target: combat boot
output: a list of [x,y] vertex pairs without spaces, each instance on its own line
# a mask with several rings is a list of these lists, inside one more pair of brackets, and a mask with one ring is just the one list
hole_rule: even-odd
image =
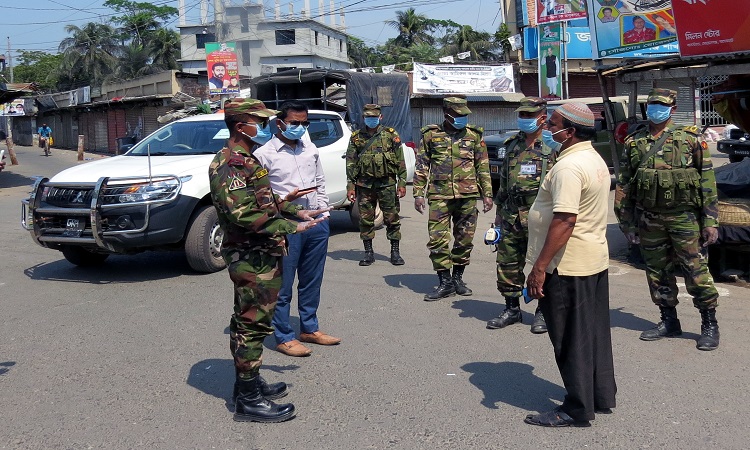
[[435,301],[444,298],[454,296],[456,292],[454,284],[449,270],[439,270],[437,274],[439,278],[439,285],[436,290],[424,296],[424,301]]
[[714,307],[710,309],[700,309],[701,319],[701,335],[697,342],[696,349],[707,351],[715,350],[719,345],[720,336],[718,324],[716,318],[716,311]]
[[458,265],[454,265],[452,278],[455,286],[455,292],[459,295],[465,296],[469,296],[473,293],[471,289],[467,287],[465,283],[462,279],[463,274],[466,266]]
[[660,306],[661,316],[661,320],[656,327],[645,331],[640,334],[640,339],[646,341],[652,341],[661,339],[665,337],[671,337],[678,336],[682,334],[681,326],[675,307],[668,307]]
[[[268,400],[273,400],[285,397],[288,393],[288,385],[283,382],[268,384],[262,376],[259,376],[260,383],[261,395]],[[239,376],[236,376],[236,380],[234,384],[232,399],[233,404],[235,405],[239,390]]]
[[486,327],[489,329],[499,329],[515,323],[522,323],[522,314],[520,308],[520,297],[505,297],[506,308],[498,317],[488,321]]
[[400,255],[399,244],[399,240],[391,240],[391,252],[390,261],[392,265],[404,265],[405,262]]
[[535,334],[542,334],[548,332],[547,327],[545,319],[541,311],[541,308],[538,306],[536,309],[533,322],[531,326],[530,331]]
[[236,421],[271,422],[281,422],[292,418],[296,415],[295,407],[291,403],[287,404],[276,404],[262,396],[260,377],[257,375],[247,380],[237,378],[238,394],[236,399],[234,419]]
[[367,239],[363,241],[365,252],[365,254],[363,259],[359,261],[359,266],[368,266],[373,264],[375,260],[374,257],[374,253],[371,239]]

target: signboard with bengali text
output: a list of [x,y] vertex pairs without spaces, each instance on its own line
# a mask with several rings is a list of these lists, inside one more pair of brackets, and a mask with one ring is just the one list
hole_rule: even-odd
[[[536,0],[536,19],[538,26],[545,23],[566,21],[584,18],[587,18],[587,8],[586,6],[587,0]],[[597,0],[588,0],[592,2]]]
[[213,42],[205,44],[206,56],[206,61],[208,73],[209,91],[210,95],[227,95],[225,94],[240,95],[240,90],[236,44],[233,42]]
[[542,98],[549,100],[562,99],[561,54],[561,46],[562,28],[560,23],[539,25],[539,49],[541,57],[539,59],[539,91]]
[[750,51],[750,1],[730,0],[676,0],[673,4],[674,14],[678,31],[679,48],[682,56],[696,56],[722,54]]
[[506,64],[494,66],[484,65],[429,65],[414,62],[413,93],[430,94],[471,93],[489,93],[493,92],[504,93],[516,92],[513,76],[513,68],[511,64]]

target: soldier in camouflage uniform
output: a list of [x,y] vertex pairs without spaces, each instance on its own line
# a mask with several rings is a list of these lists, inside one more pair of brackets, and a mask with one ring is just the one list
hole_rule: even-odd
[[[542,144],[541,137],[543,125],[547,118],[547,101],[536,97],[526,97],[521,100],[518,111],[518,125],[520,132],[505,142],[506,153],[500,173],[500,184],[494,201],[497,206],[495,225],[502,229],[502,238],[497,245],[497,287],[505,299],[506,309],[497,317],[487,322],[487,328],[495,329],[522,322],[520,300],[525,282],[524,268],[528,241],[528,212],[536,197],[542,180],[552,164],[551,157],[551,149]],[[537,334],[546,333],[547,327],[539,306],[537,306],[530,332]]]
[[702,248],[716,242],[718,234],[718,206],[715,176],[707,145],[696,126],[675,126],[669,118],[676,107],[676,92],[668,89],[653,89],[648,98],[647,112],[649,126],[630,135],[626,140],[615,197],[615,210],[621,229],[630,243],[639,244],[646,266],[647,279],[652,299],[661,309],[661,320],[655,328],[643,332],[639,338],[647,341],[680,335],[682,331],[676,310],[678,292],[674,272],[679,267],[684,275],[686,287],[702,317],[701,334],[696,347],[701,350],[715,350],[718,346],[720,337],[715,312],[718,294],[707,266],[707,261]]
[[[286,383],[267,384],[259,375],[264,336],[272,333],[271,322],[278,293],[281,286],[281,258],[285,251],[284,236],[290,233],[302,232],[315,225],[319,220],[310,220],[320,211],[307,211],[289,202],[305,192],[301,191],[290,193],[283,201],[272,192],[267,172],[252,155],[252,151],[264,140],[263,136],[270,137],[267,120],[277,112],[267,109],[259,100],[237,98],[225,103],[225,121],[230,132],[229,144],[216,155],[209,168],[211,198],[217,212],[219,224],[224,234],[221,251],[234,286],[234,311],[230,325],[230,349],[235,362],[236,377],[235,388],[235,421],[278,422],[292,418],[296,413],[293,404],[276,404],[270,401],[287,395]],[[306,219],[300,223],[282,218],[282,214]]]
[[364,258],[359,262],[359,266],[370,266],[374,261],[374,253],[372,244],[375,234],[375,211],[378,204],[383,213],[387,237],[391,244],[390,262],[394,265],[403,265],[404,261],[400,255],[399,242],[401,238],[399,217],[400,207],[399,199],[406,194],[406,169],[400,137],[394,128],[381,126],[382,115],[380,106],[375,104],[366,104],[363,111],[365,128],[352,134],[346,156],[347,188],[347,196],[351,202],[357,202],[360,215],[360,236],[363,241],[365,252]]
[[[437,125],[429,125],[421,129],[422,139],[418,150],[413,187],[416,211],[423,213],[425,208],[425,195],[429,201],[429,217],[428,222],[430,258],[439,278],[439,284],[436,290],[425,295],[424,301],[433,301],[455,295],[471,295],[472,291],[467,287],[462,278],[465,266],[469,264],[478,213],[476,206],[478,198],[482,199],[484,212],[491,210],[493,205],[488,156],[486,146],[482,137],[483,128],[468,124],[468,116],[471,112],[464,98],[452,96],[443,100],[444,123]],[[453,224],[454,245],[450,250],[451,220]]]

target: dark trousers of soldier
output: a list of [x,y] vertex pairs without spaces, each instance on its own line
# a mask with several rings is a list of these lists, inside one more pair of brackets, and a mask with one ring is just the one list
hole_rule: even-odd
[[282,274],[281,257],[259,252],[233,254],[239,258],[236,262],[229,259],[228,269],[230,277],[234,285],[234,311],[230,324],[230,349],[234,359],[236,372],[243,379],[248,379],[258,374],[262,361],[263,339],[274,331],[271,324],[279,291],[282,283]]
[[707,260],[701,250],[699,221],[695,212],[691,211],[668,213],[655,213],[644,210],[640,216],[639,226],[640,248],[646,267],[646,275],[652,299],[655,304],[665,307],[672,307],[678,305],[675,271],[682,270],[687,291],[693,298],[694,307],[701,309],[716,308],[718,301],[718,294],[707,266]]
[[[476,207],[477,198],[457,198],[455,199],[429,199],[429,215],[428,224],[429,238],[427,246],[430,251],[430,257],[435,271],[451,269],[454,264],[464,266],[469,264],[471,252],[473,248],[473,239],[477,223],[478,211]],[[454,242],[452,250],[449,248],[451,231],[451,221],[453,225],[453,232]]]
[[528,229],[524,227],[520,224],[518,217],[514,223],[508,223],[503,220],[502,227],[503,236],[497,247],[497,290],[505,297],[521,297],[523,288],[525,283],[525,276],[523,271],[525,264],[525,259],[528,243]]
[[589,276],[560,276],[556,270],[551,274],[547,274],[543,288],[545,297],[538,301],[547,324],[550,339],[554,349],[555,358],[567,393],[562,404],[562,410],[577,421],[591,420],[595,418],[595,409],[614,408],[616,391],[610,329],[608,270]]
[[384,216],[384,223],[386,226],[386,233],[387,239],[398,241],[401,239],[400,227],[401,227],[399,216],[400,210],[400,203],[397,193],[397,187],[396,184],[373,189],[359,186],[356,187],[357,195],[357,204],[360,214],[360,238],[363,240],[372,240],[375,236],[375,226],[376,206],[379,204]]

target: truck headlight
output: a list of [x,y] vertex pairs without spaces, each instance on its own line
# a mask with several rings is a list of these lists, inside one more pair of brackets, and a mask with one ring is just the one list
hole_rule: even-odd
[[150,201],[156,201],[166,199],[176,194],[180,186],[179,181],[173,178],[149,183],[140,183],[118,186],[108,186],[104,193],[103,204],[123,204]]

